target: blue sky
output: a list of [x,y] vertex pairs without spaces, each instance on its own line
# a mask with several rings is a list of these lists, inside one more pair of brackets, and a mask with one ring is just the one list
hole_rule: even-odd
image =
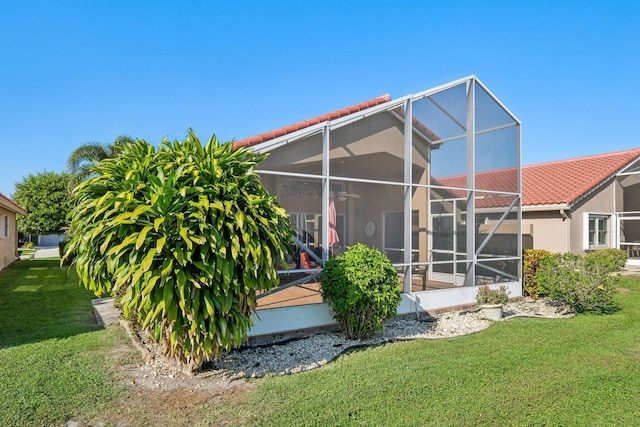
[[115,135],[125,134],[157,143],[165,136],[181,140],[191,126],[204,141],[215,133],[220,140],[241,139],[388,93],[395,98],[474,74],[523,122],[523,163],[527,164],[640,147],[637,126],[640,103],[640,1],[428,1],[385,2],[373,1],[214,1],[40,1],[18,2],[0,0],[0,192],[11,196],[15,183],[30,173],[64,170],[68,153],[86,141],[112,142]]

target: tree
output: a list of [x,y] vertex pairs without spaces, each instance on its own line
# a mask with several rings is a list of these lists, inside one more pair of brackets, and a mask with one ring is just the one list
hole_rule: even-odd
[[257,164],[266,157],[246,149],[234,150],[231,143],[220,144],[214,136],[204,147],[190,129],[187,139],[171,143],[165,139],[157,150],[143,140],[123,145],[117,157],[104,160],[93,169],[96,174],[74,189],[71,227],[73,235],[64,255],[77,254],[74,261],[81,283],[97,295],[120,294],[125,316],[133,316],[160,345],[164,352],[192,369],[198,369],[205,360],[242,343],[252,323],[251,316],[257,308],[256,292],[269,290],[278,283],[277,264],[283,264],[292,233],[288,215],[265,189],[256,170]]
[[116,157],[118,153],[119,148],[125,144],[133,142],[132,138],[126,135],[121,135],[116,138],[112,144],[102,144],[95,142],[88,142],[75,149],[70,155],[67,161],[68,170],[71,175],[70,184],[70,188],[73,188],[93,174],[91,167],[105,159]]
[[23,233],[30,234],[40,234],[59,233],[67,224],[66,217],[69,211],[69,200],[68,185],[70,177],[67,173],[44,172],[35,175],[31,174],[16,184],[13,199],[27,210],[28,215],[18,221],[18,230]]

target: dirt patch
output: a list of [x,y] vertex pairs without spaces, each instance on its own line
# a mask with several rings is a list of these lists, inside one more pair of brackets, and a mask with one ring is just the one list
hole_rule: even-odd
[[[157,358],[145,361],[145,356],[128,335],[111,352],[113,367],[116,377],[127,390],[127,396],[114,402],[108,412],[100,414],[92,419],[77,420],[77,425],[126,426],[152,425],[193,426],[202,421],[203,411],[211,413],[211,406],[221,406],[226,403],[235,405],[246,401],[248,393],[256,387],[257,382],[240,379],[235,380],[216,378],[210,373],[188,375]],[[228,413],[221,409],[216,420],[216,425],[228,425],[238,421],[233,413]],[[117,328],[121,325],[115,324],[109,328]]]
[[[158,392],[173,392],[178,391],[192,393],[203,393],[207,394],[227,391],[229,390],[245,392],[253,388],[254,384],[242,379],[233,379],[216,377],[212,372],[205,371],[197,373],[187,373],[164,358],[155,355],[148,346],[152,344],[141,339],[137,332],[132,330],[127,322],[121,320],[120,325],[124,328],[130,341],[121,343],[119,347],[114,350],[114,358],[117,366],[116,370],[124,379],[127,385],[137,389]],[[122,356],[118,357],[118,354],[127,354],[130,363],[122,363]]]
[[617,291],[621,293],[626,293],[630,292],[630,289],[621,287],[616,288]]

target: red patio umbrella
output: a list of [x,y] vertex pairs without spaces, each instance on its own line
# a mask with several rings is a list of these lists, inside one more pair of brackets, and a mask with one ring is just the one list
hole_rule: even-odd
[[336,219],[335,198],[334,191],[330,191],[329,216],[329,236],[328,245],[333,246],[339,242],[339,238],[336,227]]

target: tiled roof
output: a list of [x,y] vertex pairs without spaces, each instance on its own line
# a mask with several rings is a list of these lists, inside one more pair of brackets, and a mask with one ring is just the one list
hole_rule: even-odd
[[584,195],[612,176],[634,160],[640,157],[640,148],[623,151],[589,156],[525,166],[522,168],[523,198],[523,206],[565,204],[570,205],[576,202]]
[[[517,169],[515,168],[507,168],[476,173],[476,189],[480,190],[493,191],[516,192],[517,174]],[[450,187],[465,188],[467,183],[466,174],[453,176],[436,178],[432,177],[431,182],[436,185],[440,185]],[[463,197],[466,193],[463,191],[458,193]]]
[[0,194],[0,207],[3,207],[15,213],[19,213],[20,214],[25,215],[27,214],[26,210],[16,203],[13,200],[1,193]]
[[[486,193],[478,192],[480,197],[476,202],[476,208],[491,208],[508,206],[513,202],[514,196],[503,196],[496,194],[490,194],[494,191],[509,192],[517,192],[517,168],[506,168],[502,169],[476,173],[476,189],[484,191]],[[460,188],[465,188],[467,185],[466,175],[456,175],[456,176],[437,178],[431,178],[431,182],[435,185]],[[448,192],[454,197],[466,199],[466,191],[449,189]]]
[[[531,165],[522,167],[522,184],[523,206],[572,204],[634,160],[640,157],[640,148],[623,151]],[[387,94],[373,99],[268,132],[234,142],[234,148],[249,147],[286,135],[326,121],[334,120],[375,106],[390,101],[391,97]],[[516,192],[514,187],[516,168],[510,168],[492,171],[481,172],[476,175],[476,188],[498,191]],[[461,175],[432,179],[435,185],[466,188],[466,177]],[[414,118],[414,125],[430,139],[436,141],[440,138]],[[505,202],[496,200],[492,202],[486,201],[487,207]],[[399,114],[403,117],[404,111],[400,107]]]
[[[640,158],[640,148],[623,151],[524,166],[522,168],[522,184],[523,206],[556,205],[571,205],[636,159]],[[486,189],[511,192],[515,191],[514,185],[516,169],[510,168],[492,171],[481,172],[476,175],[476,186],[478,190]],[[432,178],[432,182],[437,185],[462,188],[466,187],[466,174],[448,177]],[[451,190],[452,194],[458,197],[466,197],[463,191]]]
[[306,120],[268,132],[264,133],[238,141],[234,142],[234,148],[248,147],[283,136],[325,121],[333,120],[364,110],[391,100],[390,95],[386,94],[358,104],[328,113]]

